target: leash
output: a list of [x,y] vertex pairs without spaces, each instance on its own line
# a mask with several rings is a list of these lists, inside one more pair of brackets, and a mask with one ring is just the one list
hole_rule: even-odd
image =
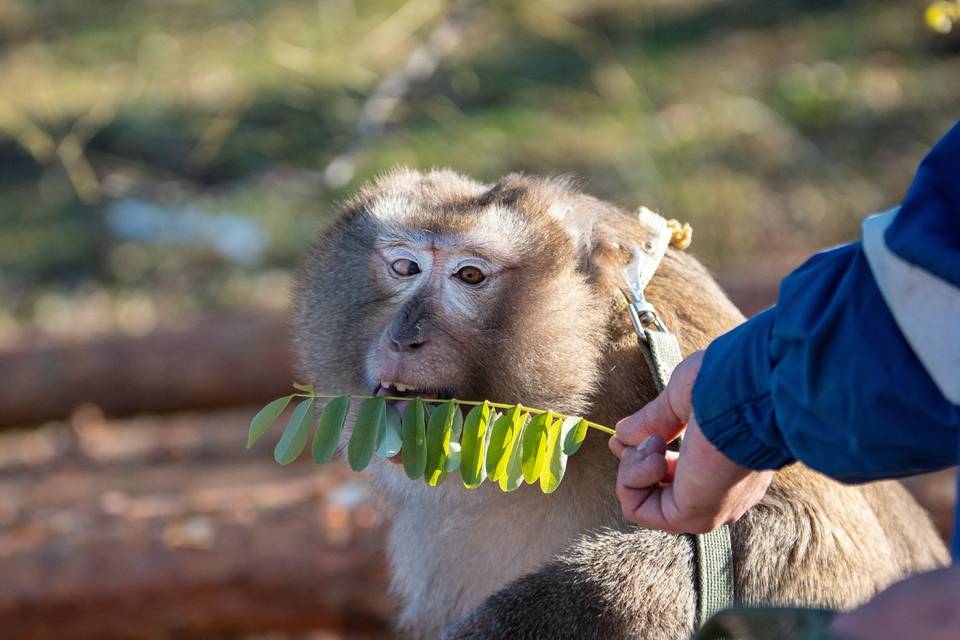
[[[633,248],[633,259],[623,273],[627,286],[622,290],[628,301],[628,307],[643,355],[659,392],[665,388],[673,371],[683,358],[678,341],[661,320],[652,304],[645,298],[644,291],[670,245],[683,249],[689,245],[692,231],[688,225],[681,226],[675,221],[669,221],[642,206],[638,214],[639,222],[651,231],[651,236],[640,245]],[[735,604],[730,526],[724,525],[711,532],[703,534],[686,534],[691,541],[694,557],[696,603],[694,629],[698,629],[714,614]],[[679,448],[679,438],[675,443]]]

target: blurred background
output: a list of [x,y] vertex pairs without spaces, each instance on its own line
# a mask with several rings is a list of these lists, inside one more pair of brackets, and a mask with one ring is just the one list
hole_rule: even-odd
[[[855,239],[863,216],[899,203],[924,153],[960,116],[960,3],[950,2],[801,0],[461,0],[152,0],[0,0],[0,627],[9,638],[384,638],[390,610],[381,551],[386,512],[359,477],[336,465],[278,467],[266,438],[250,452],[243,449],[247,424],[258,403],[284,393],[293,377],[284,318],[292,275],[311,238],[360,181],[397,164],[452,167],[487,181],[513,170],[576,175],[587,191],[631,208],[643,204],[694,225],[693,248],[748,314],[775,300],[777,281],[815,249]],[[909,482],[947,537],[954,496],[948,472]]]

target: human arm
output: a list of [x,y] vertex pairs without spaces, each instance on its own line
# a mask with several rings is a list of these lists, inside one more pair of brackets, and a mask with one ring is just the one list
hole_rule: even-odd
[[[716,340],[705,353],[700,371],[672,381],[664,394],[640,412],[621,422],[611,448],[622,457],[618,491],[627,516],[642,524],[674,530],[694,530],[739,517],[738,509],[726,509],[717,498],[752,476],[748,470],[776,469],[797,459],[833,477],[852,482],[917,473],[955,464],[958,456],[958,367],[950,368],[951,357],[960,361],[960,306],[956,315],[950,315],[951,304],[960,305],[960,258],[952,263],[943,256],[960,256],[960,239],[942,230],[960,228],[960,128],[955,128],[926,159],[894,224],[883,232],[883,238],[900,228],[928,251],[913,251],[911,259],[931,255],[931,264],[909,263],[911,270],[932,276],[947,289],[935,296],[922,296],[882,274],[883,254],[858,243],[816,255],[782,283],[778,305]],[[628,449],[654,432],[669,440],[682,430],[686,422],[688,436],[677,461],[648,454],[643,459]],[[654,518],[655,508],[640,514],[638,505],[650,502],[677,506],[671,518]],[[687,406],[663,401],[684,395],[693,397]],[[685,495],[709,485],[713,495]],[[676,473],[675,487],[657,484]],[[697,505],[697,514],[683,514],[683,505]]]

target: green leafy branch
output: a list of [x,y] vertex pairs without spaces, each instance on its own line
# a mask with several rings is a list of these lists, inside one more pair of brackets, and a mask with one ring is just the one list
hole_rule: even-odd
[[[429,486],[439,486],[451,472],[459,470],[465,488],[476,488],[488,479],[506,492],[515,490],[524,482],[537,483],[545,494],[555,491],[563,477],[568,457],[578,451],[590,427],[614,435],[614,430],[582,418],[529,407],[484,401],[448,400],[383,396],[317,395],[312,386],[293,384],[299,392],[272,401],[257,413],[251,421],[246,448],[258,441],[295,398],[300,398],[274,450],[274,457],[279,464],[290,464],[301,454],[312,434],[311,456],[317,464],[329,461],[336,450],[352,401],[361,402],[347,447],[347,460],[352,470],[359,471],[368,466],[373,457],[390,458],[401,454],[401,463],[407,476],[412,479],[424,478]],[[407,400],[403,414],[386,400]],[[317,400],[327,400],[317,419]],[[469,406],[465,417],[461,409]]]

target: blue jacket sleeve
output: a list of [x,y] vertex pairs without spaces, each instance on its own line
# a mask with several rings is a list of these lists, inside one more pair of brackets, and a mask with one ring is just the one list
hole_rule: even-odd
[[[707,350],[693,392],[693,406],[704,435],[731,459],[752,469],[777,468],[796,460],[839,480],[857,482],[915,474],[954,465],[960,460],[960,408],[956,402],[960,351],[960,187],[960,127],[955,127],[925,160],[899,212],[882,237],[900,271],[884,272],[878,285],[875,251],[865,255],[863,243],[850,244],[816,255],[782,282],[778,304],[713,342]],[[919,295],[916,287],[928,281],[940,289],[937,297]],[[926,301],[934,303],[925,314]]]
[[726,455],[743,466],[758,469],[777,468],[796,460],[842,481],[857,482],[916,474],[957,464],[960,410],[943,397],[901,334],[870,273],[859,242],[817,255],[783,281],[778,304],[713,342],[707,350],[693,393],[694,410],[705,436]]

